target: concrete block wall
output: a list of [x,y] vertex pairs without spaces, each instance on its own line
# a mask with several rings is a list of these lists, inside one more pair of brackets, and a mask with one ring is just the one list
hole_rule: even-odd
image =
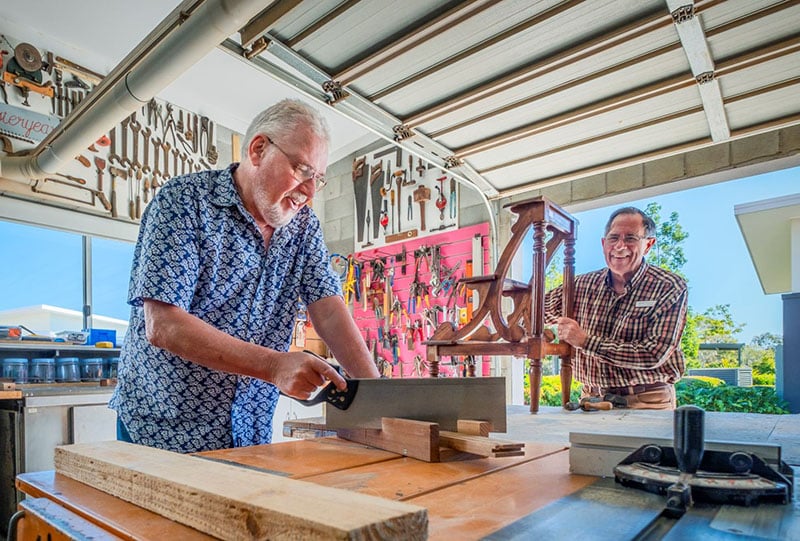
[[525,199],[538,195],[543,195],[572,212],[612,205],[671,192],[745,177],[794,166],[800,164],[800,126],[792,126],[772,132],[763,133],[735,139],[695,150],[603,172],[555,184],[503,199],[501,204]]

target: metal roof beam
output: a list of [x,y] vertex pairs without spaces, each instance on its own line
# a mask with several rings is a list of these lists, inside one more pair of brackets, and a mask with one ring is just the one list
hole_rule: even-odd
[[714,62],[709,49],[705,34],[695,13],[695,7],[693,1],[681,0],[666,0],[678,34],[697,84],[709,126],[710,133],[713,141],[718,142],[728,139],[730,135],[730,129],[727,119],[720,87],[714,72]]

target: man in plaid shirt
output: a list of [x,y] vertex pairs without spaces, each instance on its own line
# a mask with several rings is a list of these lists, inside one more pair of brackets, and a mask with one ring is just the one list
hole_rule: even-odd
[[626,403],[628,407],[640,409],[673,409],[675,405],[674,383],[683,376],[685,365],[680,345],[686,318],[688,289],[685,280],[678,275],[645,262],[644,257],[655,243],[655,222],[638,208],[624,207],[611,214],[602,241],[607,268],[577,276],[575,280],[574,320],[561,314],[562,286],[547,293],[545,306],[547,323],[557,324],[558,338],[574,347],[573,372],[575,379],[583,384],[582,397],[614,398],[615,404]]

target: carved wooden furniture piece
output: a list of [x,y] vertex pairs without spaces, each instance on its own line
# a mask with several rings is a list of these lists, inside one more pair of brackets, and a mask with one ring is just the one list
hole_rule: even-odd
[[[440,356],[487,355],[509,355],[525,357],[531,360],[530,375],[531,401],[530,409],[533,414],[538,411],[542,368],[541,361],[545,355],[559,355],[561,363],[562,403],[568,403],[572,376],[571,358],[573,349],[566,343],[553,343],[551,334],[544,324],[545,270],[557,249],[564,244],[564,279],[563,312],[568,318],[573,315],[576,220],[557,205],[542,196],[507,205],[518,218],[511,228],[511,236],[498,262],[494,274],[461,280],[470,288],[478,292],[480,303],[470,320],[458,330],[451,322],[444,322],[436,330],[427,344],[427,359],[432,377],[438,377],[438,364]],[[513,257],[519,249],[529,229],[533,229],[532,276],[528,284],[508,279]],[[513,307],[506,313],[503,309],[504,299],[509,299]],[[487,321],[493,329],[486,326]]]

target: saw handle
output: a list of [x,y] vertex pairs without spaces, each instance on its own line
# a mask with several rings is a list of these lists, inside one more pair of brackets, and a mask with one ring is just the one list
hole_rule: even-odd
[[[332,382],[328,382],[316,395],[304,400],[289,396],[281,391],[280,394],[288,397],[306,406],[310,406],[326,402],[339,409],[345,410],[349,407],[353,400],[357,391],[358,385],[358,380],[345,378],[347,386],[345,390],[339,390]],[[303,350],[303,352],[314,356],[322,360],[325,360],[315,353],[309,350]],[[331,365],[338,373],[344,377],[340,366]]]

